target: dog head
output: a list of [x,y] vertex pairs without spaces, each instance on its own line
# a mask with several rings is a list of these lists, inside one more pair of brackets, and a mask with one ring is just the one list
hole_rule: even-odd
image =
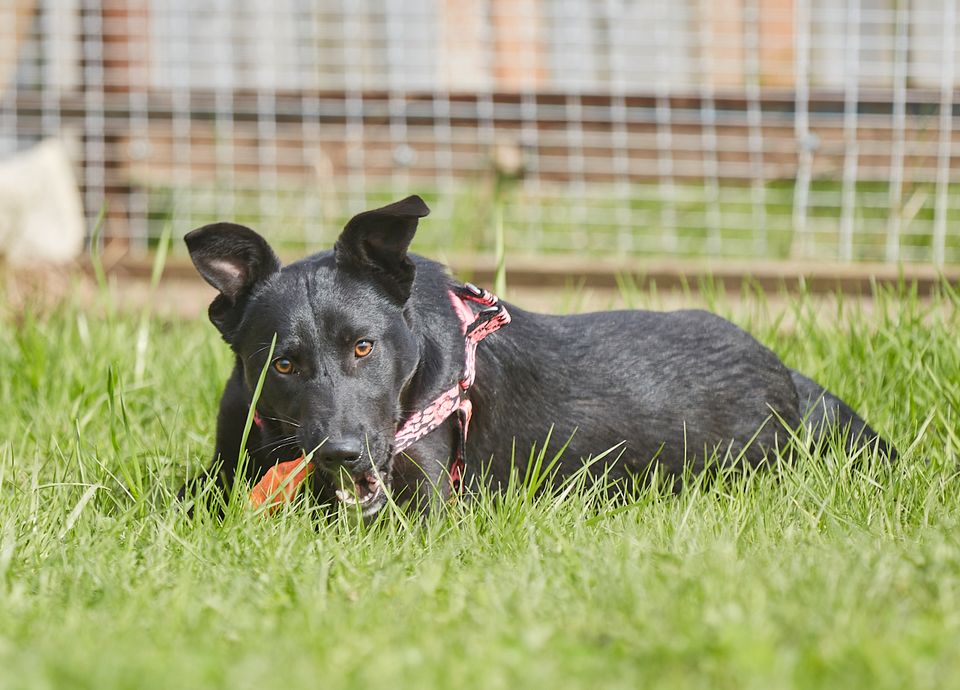
[[[420,218],[430,213],[427,205],[416,195],[387,206],[362,213],[348,221],[333,250],[284,267],[265,239],[249,228],[229,223],[215,223],[190,232],[185,239],[196,269],[219,293],[209,308],[209,317],[238,356],[251,395],[265,366],[267,374],[256,409],[277,435],[313,455],[316,476],[328,495],[335,495],[344,503],[358,505],[366,517],[375,514],[386,502],[384,486],[391,474],[391,448],[402,411],[401,396],[419,366],[419,345],[404,314],[415,276],[415,266],[407,252]],[[269,348],[275,334],[276,344],[271,357]]]

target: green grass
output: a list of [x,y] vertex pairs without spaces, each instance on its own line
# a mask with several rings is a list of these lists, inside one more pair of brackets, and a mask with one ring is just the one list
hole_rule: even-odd
[[[423,182],[414,186],[434,210],[430,218],[422,223],[417,236],[418,247],[430,255],[495,251],[500,223],[509,229],[504,238],[506,249],[514,255],[536,247],[539,252],[596,256],[662,256],[829,260],[840,258],[844,186],[832,178],[811,181],[803,236],[794,229],[795,181],[770,180],[757,191],[742,183],[723,181],[713,199],[706,185],[686,182],[664,187],[655,183],[623,185],[593,183],[574,195],[566,185],[504,183],[499,186],[476,179],[440,189]],[[413,190],[373,184],[363,199],[352,199],[343,188],[289,187],[274,191],[195,184],[188,188],[148,187],[150,232],[156,237],[173,218],[178,226],[230,219],[263,231],[276,245],[298,250],[330,246],[353,212],[392,202]],[[916,183],[905,186],[899,208],[891,208],[889,186],[885,183],[859,181],[853,191],[852,259],[863,261],[886,261],[890,214],[901,216],[899,251],[904,261],[932,262],[936,192],[934,184]],[[960,185],[949,186],[943,261],[960,263]]]
[[217,398],[231,357],[210,325],[65,306],[40,317],[29,311],[0,315],[0,688],[356,687],[607,688],[957,687],[960,682],[960,353],[960,296],[945,288],[928,303],[905,290],[880,293],[872,313],[852,309],[840,320],[818,312],[809,297],[792,298],[781,311],[754,293],[737,319],[787,360],[840,393],[897,443],[905,456],[894,468],[832,452],[774,471],[693,484],[678,496],[642,489],[626,508],[604,502],[584,487],[531,497],[518,485],[501,500],[485,495],[423,521],[394,513],[372,528],[321,522],[304,501],[267,520],[233,504],[222,526],[204,517],[190,522],[170,497],[183,473],[206,462],[212,446]]

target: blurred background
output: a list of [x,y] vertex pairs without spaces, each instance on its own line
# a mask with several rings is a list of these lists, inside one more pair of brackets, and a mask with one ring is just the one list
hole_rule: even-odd
[[[92,237],[114,254],[143,256],[167,229],[174,237],[215,218],[248,223],[291,250],[326,246],[351,214],[414,192],[426,197],[434,212],[418,239],[417,249],[453,255],[491,252],[500,228],[508,256],[554,253],[580,259],[655,256],[948,265],[960,262],[959,200],[955,87],[960,79],[957,0],[270,0],[0,0],[0,239],[7,235],[8,255],[28,255],[61,244],[73,254]],[[17,247],[12,237],[29,225],[34,244]]]

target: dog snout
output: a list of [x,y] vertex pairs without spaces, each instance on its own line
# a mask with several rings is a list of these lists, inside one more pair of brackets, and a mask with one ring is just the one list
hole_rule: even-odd
[[359,437],[350,436],[337,439],[328,439],[317,451],[318,460],[326,469],[333,470],[339,467],[346,467],[350,469],[356,469],[363,456],[363,444]]

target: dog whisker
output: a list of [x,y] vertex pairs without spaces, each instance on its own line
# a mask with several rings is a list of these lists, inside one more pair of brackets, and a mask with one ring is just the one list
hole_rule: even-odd
[[272,343],[266,343],[266,344],[249,354],[245,359],[249,360],[258,354],[270,348]]
[[292,447],[299,444],[299,439],[295,436],[287,436],[272,441],[251,450],[254,453],[269,449],[270,452],[274,452],[285,447]]
[[297,428],[301,428],[301,424],[298,423],[294,420],[282,417],[278,417],[261,414],[261,418],[278,422],[290,425]]

